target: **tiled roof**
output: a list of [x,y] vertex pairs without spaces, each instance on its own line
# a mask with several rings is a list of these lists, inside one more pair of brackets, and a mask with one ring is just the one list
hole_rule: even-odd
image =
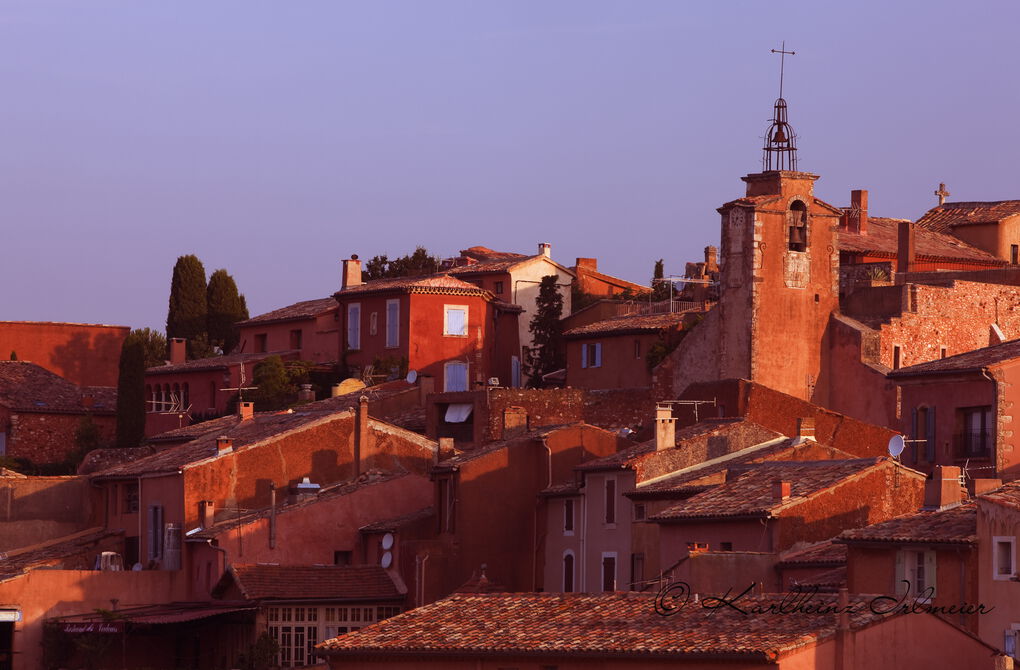
[[840,588],[846,586],[847,580],[847,565],[841,565],[829,570],[800,579],[794,580],[793,584],[801,591],[816,588],[821,592],[835,592]]
[[780,196],[776,195],[760,195],[758,196],[749,196],[740,198],[727,202],[719,208],[720,210],[728,208],[732,206],[750,206],[754,207],[780,200]]
[[1020,510],[1020,480],[1008,483],[998,489],[982,494],[977,500],[988,501],[1012,509]]
[[631,290],[638,293],[649,293],[653,290],[651,288],[634,282],[600,272],[590,268],[582,267],[578,268],[574,268],[575,274],[582,275],[622,288]]
[[893,370],[888,375],[893,378],[935,374],[949,374],[963,372],[974,372],[986,367],[1015,359],[1020,357],[1020,339],[1017,339],[955,355]]
[[618,336],[638,333],[655,332],[669,328],[677,328],[682,322],[685,315],[681,313],[665,313],[663,314],[633,314],[623,315],[592,323],[568,330],[563,335],[568,338],[579,338],[603,335]]
[[1020,214],[1020,200],[1010,200],[1006,201],[982,202],[956,202],[946,203],[930,210],[918,220],[917,224],[933,230],[946,232],[958,226],[996,223],[1008,217]]
[[213,432],[221,434],[223,430],[234,426],[237,422],[237,417],[232,414],[200,422],[154,435],[146,439],[147,443],[180,442],[189,441]]
[[[720,658],[765,662],[773,661],[782,653],[835,634],[838,617],[830,612],[791,615],[749,616],[729,607],[710,610],[691,602],[670,617],[656,613],[653,593],[616,592],[593,595],[578,593],[519,593],[455,594],[443,600],[407,612],[363,629],[328,640],[318,646],[320,653],[349,655],[397,653],[487,655],[568,655],[575,657],[611,656],[670,657],[680,664],[684,660]],[[849,623],[854,629],[878,620],[879,616],[871,613],[864,598],[852,596],[849,601],[856,605]],[[742,601],[748,608],[778,606],[783,596],[747,596]],[[810,603],[833,608],[837,605],[836,595],[810,596]]]
[[[928,258],[972,261],[997,266],[1005,262],[948,234],[917,226],[915,230],[915,250],[918,258]],[[860,253],[873,252],[896,255],[898,247],[898,227],[900,219],[869,217],[867,234],[864,235],[841,228],[838,233],[840,251],[856,252]]]
[[295,349],[291,351],[260,353],[238,353],[191,360],[177,364],[167,364],[148,368],[145,372],[146,375],[155,375],[210,370],[225,369],[232,366],[258,362],[273,355],[284,355],[298,353]]
[[582,423],[544,426],[539,427],[508,439],[491,442],[462,452],[444,460],[434,466],[432,471],[451,471],[456,470],[464,464],[488,454],[496,452],[515,444],[544,437],[568,425],[580,426]]
[[104,528],[92,528],[78,533],[37,544],[8,551],[0,562],[0,582],[40,566],[51,566],[65,569],[90,570],[93,566],[90,561],[100,543],[124,535],[122,530],[108,530]]
[[[784,508],[796,505],[808,497],[831,487],[887,460],[883,457],[878,458],[810,462],[794,461],[785,462],[773,461],[751,465],[747,471],[739,474],[728,481],[670,507],[651,517],[652,521],[668,521],[694,519],[768,516],[779,512]],[[773,496],[773,482],[778,479],[791,483],[791,496],[784,500],[776,500]]]
[[781,555],[777,565],[790,567],[801,566],[844,565],[847,559],[847,548],[845,544],[833,542],[832,540],[826,540],[802,548],[789,550]]
[[902,543],[951,544],[973,544],[977,542],[977,507],[972,501],[951,508],[940,510],[924,510],[890,519],[873,525],[844,531],[837,539],[847,542],[879,542]]
[[333,297],[328,297],[300,302],[256,316],[236,324],[240,327],[286,320],[310,318],[338,308],[338,304]]
[[246,598],[252,600],[279,600],[302,599],[367,601],[372,600],[395,600],[403,598],[392,580],[383,567],[372,565],[340,566],[247,564],[233,564],[229,569],[237,585]]
[[393,532],[398,530],[403,527],[434,516],[434,509],[430,506],[408,514],[393,518],[383,520],[362,526],[359,530],[366,533],[377,532]]
[[580,494],[581,490],[580,484],[576,482],[569,482],[550,486],[540,492],[540,495],[547,497],[572,497]]
[[[97,414],[110,414],[116,412],[116,389],[105,387],[81,387],[33,363],[22,361],[0,361],[0,406],[23,412],[62,413],[84,414],[87,410]],[[84,395],[90,395],[94,401],[90,411],[81,401]]]
[[491,259],[465,265],[453,267],[446,270],[447,273],[454,275],[466,275],[479,273],[502,273],[507,272],[515,266],[530,260],[541,257],[541,255],[536,255],[532,256],[514,256],[507,258],[499,258]]
[[460,251],[461,256],[470,258],[480,261],[508,259],[516,258],[521,259],[529,257],[525,255],[513,252],[501,252],[482,246],[475,246]]
[[156,453],[155,448],[150,446],[132,448],[105,448],[95,449],[87,453],[77,470],[77,475],[87,475],[133,461]]
[[473,284],[451,277],[448,272],[440,274],[412,277],[399,277],[374,280],[358,285],[345,288],[335,294],[337,299],[352,295],[358,295],[379,292],[419,293],[451,294],[456,295],[477,295],[485,297],[491,297],[490,293]]

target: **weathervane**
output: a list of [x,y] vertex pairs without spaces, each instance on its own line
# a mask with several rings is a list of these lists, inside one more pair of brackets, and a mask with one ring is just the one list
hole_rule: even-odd
[[780,170],[797,170],[796,155],[795,134],[787,121],[787,104],[783,97],[783,86],[785,71],[785,55],[795,55],[795,51],[785,51],[785,40],[779,50],[772,49],[771,53],[779,53],[781,57],[781,66],[779,96],[774,105],[774,115],[766,135],[765,145],[763,149],[763,171]]

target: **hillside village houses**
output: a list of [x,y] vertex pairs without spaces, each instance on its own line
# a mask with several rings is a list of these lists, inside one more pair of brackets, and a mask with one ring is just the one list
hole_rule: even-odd
[[[342,260],[340,281],[310,299],[241,321],[238,349],[209,359],[186,360],[184,341],[171,341],[168,362],[146,370],[147,440],[133,448],[92,450],[74,475],[32,476],[5,468],[0,475],[0,669],[104,667],[246,668],[265,655],[271,667],[709,668],[855,668],[912,665],[1006,668],[1019,656],[1020,606],[1015,595],[1020,473],[1013,442],[1014,367],[1020,353],[1019,202],[945,203],[912,222],[870,215],[867,190],[852,190],[846,208],[814,197],[816,174],[800,171],[780,98],[759,172],[744,176],[744,192],[720,207],[720,245],[686,268],[689,282],[658,303],[649,288],[598,272],[596,258],[560,266],[544,242],[534,256],[470,246],[429,274],[366,281],[356,254]],[[116,355],[80,352],[90,365],[67,366],[67,325],[0,371],[0,447],[43,460],[68,441],[65,416],[109,421],[110,393],[91,390],[115,378]],[[543,379],[527,378],[538,283],[550,274],[563,293],[565,368]],[[269,355],[304,363],[336,382],[318,390],[309,386],[289,409],[268,411],[240,394]],[[740,592],[754,615],[705,607]],[[796,592],[815,609],[778,615]],[[18,324],[9,331],[50,333],[55,324]],[[81,333],[123,338],[122,329]]]

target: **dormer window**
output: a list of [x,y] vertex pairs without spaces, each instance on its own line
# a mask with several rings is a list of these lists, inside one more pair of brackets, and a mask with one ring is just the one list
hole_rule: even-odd
[[790,251],[805,252],[807,247],[807,228],[808,214],[806,206],[803,202],[798,200],[792,203],[788,214],[789,228],[789,244],[788,248]]

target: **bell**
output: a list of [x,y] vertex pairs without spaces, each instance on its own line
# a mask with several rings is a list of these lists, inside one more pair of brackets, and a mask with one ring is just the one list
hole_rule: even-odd
[[784,143],[788,141],[783,131],[782,126],[778,126],[777,130],[772,139],[773,143]]

